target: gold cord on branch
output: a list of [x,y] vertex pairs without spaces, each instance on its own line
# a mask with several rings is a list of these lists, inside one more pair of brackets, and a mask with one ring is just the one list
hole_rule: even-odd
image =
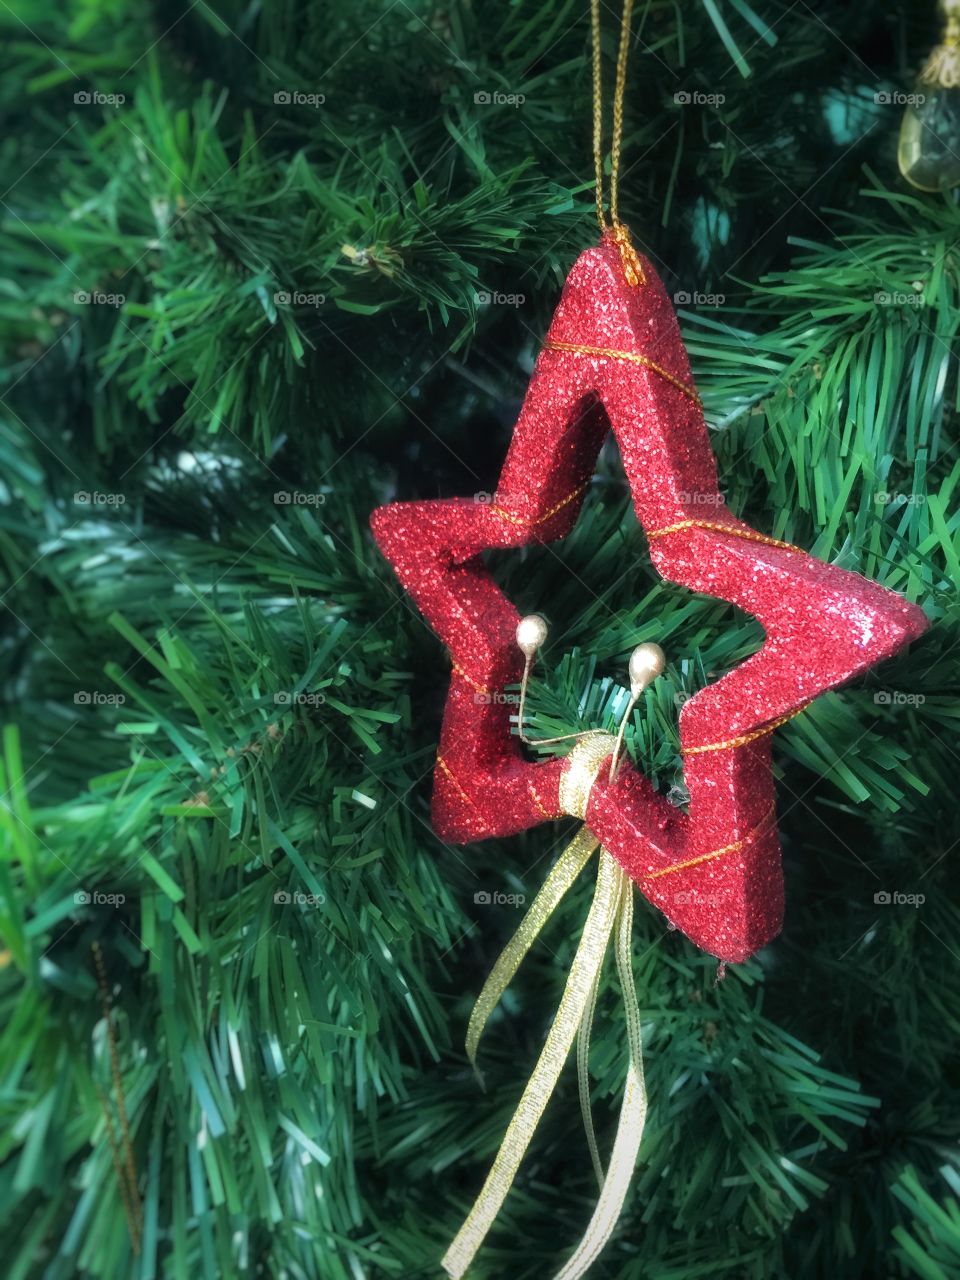
[[633,246],[628,227],[620,221],[618,210],[620,164],[627,65],[634,0],[624,0],[617,60],[613,104],[610,179],[610,226],[606,222],[603,205],[603,123],[600,0],[591,0],[592,64],[593,88],[593,138],[595,173],[596,212],[601,233],[610,232],[619,250],[626,280],[632,286],[646,284],[646,279],[640,258]]
[[143,1227],[143,1215],[128,1119],[115,1031],[113,1025],[111,1004],[102,952],[98,942],[93,942],[92,946],[103,1018],[105,1024],[120,1133],[118,1140],[106,1096],[98,1084],[97,1090],[103,1113],[106,1132],[130,1235],[134,1255],[139,1257]]

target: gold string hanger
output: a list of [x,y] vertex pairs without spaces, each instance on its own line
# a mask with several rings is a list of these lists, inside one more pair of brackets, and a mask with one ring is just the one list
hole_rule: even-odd
[[619,178],[627,65],[634,0],[624,0],[617,60],[613,104],[610,174],[610,225],[606,221],[603,204],[603,113],[600,32],[600,0],[591,0],[593,107],[593,148],[594,152],[596,213],[601,233],[611,235],[619,250],[626,280],[631,287],[646,284],[646,278],[640,258],[633,246],[629,228],[620,221],[618,212]]

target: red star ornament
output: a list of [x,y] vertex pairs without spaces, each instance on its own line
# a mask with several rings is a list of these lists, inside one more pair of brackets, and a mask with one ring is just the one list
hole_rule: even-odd
[[528,760],[510,726],[510,707],[497,693],[520,679],[523,662],[515,637],[519,615],[494,582],[481,559],[483,549],[550,542],[567,536],[578,515],[603,440],[612,426],[654,566],[665,579],[735,604],[760,620],[766,639],[759,652],[683,705],[679,726],[689,807],[686,815],[667,801],[627,762],[611,783],[602,769],[590,791],[584,822],[654,904],[696,944],[724,961],[742,961],[780,932],[784,891],[771,768],[771,730],[813,698],[887,658],[927,629],[921,609],[871,581],[756,533],[726,510],[718,490],[716,463],[677,321],[664,287],[645,258],[641,284],[627,284],[618,246],[606,235],[599,246],[583,252],[570,272],[527,392],[493,502],[462,498],[389,504],[370,517],[375,538],[404,586],[451,653],[453,667],[434,781],[431,819],[439,837],[452,843],[506,836],[562,815],[559,794],[565,759]]

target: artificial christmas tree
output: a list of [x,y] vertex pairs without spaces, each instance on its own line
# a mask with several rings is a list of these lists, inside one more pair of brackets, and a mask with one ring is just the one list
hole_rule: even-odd
[[[483,1108],[461,1043],[474,995],[572,831],[569,822],[455,848],[430,830],[431,779],[446,680],[443,653],[372,544],[367,513],[387,502],[490,493],[563,280],[591,232],[589,23],[582,3],[185,4],[20,2],[0,8],[5,50],[0,304],[6,356],[0,415],[5,720],[0,898],[5,1263],[13,1276],[432,1276],[495,1151],[559,1000],[590,889],[574,885],[499,1005],[483,1043]],[[821,699],[777,733],[773,753],[788,910],[782,936],[716,983],[716,964],[637,899],[632,957],[651,1110],[619,1230],[590,1274],[631,1280],[957,1274],[957,907],[954,883],[958,534],[954,341],[960,316],[954,198],[905,187],[896,160],[902,101],[939,34],[936,5],[654,0],[638,12],[623,126],[623,214],[676,306],[722,480],[714,506],[841,569],[858,571],[923,608],[932,629],[884,667]],[[553,624],[526,699],[531,738],[616,726],[628,700],[627,655],[646,640],[669,656],[625,730],[626,755],[677,808],[686,805],[677,725],[684,702],[758,651],[764,636],[749,615],[658,578],[611,446],[605,446],[573,531],[557,545],[488,554],[493,579],[522,612],[547,611]],[[598,1194],[569,1069],[471,1276],[537,1278],[558,1270]],[[628,1058],[613,971],[603,974],[589,1063],[598,1146],[608,1152]],[[607,20],[603,61],[616,60],[614,21]]]

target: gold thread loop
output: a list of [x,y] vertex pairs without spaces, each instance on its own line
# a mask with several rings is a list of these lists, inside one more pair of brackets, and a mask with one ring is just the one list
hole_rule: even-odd
[[618,223],[613,228],[612,237],[620,252],[621,262],[627,283],[632,286],[646,285],[646,277],[640,257],[633,245],[629,228],[624,224]]
[[593,142],[595,173],[595,199],[597,219],[601,233],[606,230],[603,201],[602,107],[602,73],[600,39],[600,0],[593,0],[591,7],[592,63],[593,91]]
[[[620,226],[618,212],[619,176],[623,123],[623,113],[633,5],[634,0],[624,0],[617,60],[613,107],[613,126],[611,152],[610,205],[611,222],[615,232]],[[600,0],[591,0],[595,7],[599,7]]]
[[919,76],[918,83],[931,88],[953,89],[960,86],[960,13],[954,0],[942,5],[944,24],[940,42],[932,51]]
[[595,200],[597,220],[602,233],[611,232],[613,241],[619,249],[624,275],[629,286],[646,285],[646,278],[640,258],[633,246],[628,227],[618,219],[619,180],[627,67],[634,0],[624,0],[617,57],[613,102],[610,168],[610,227],[606,223],[603,207],[603,129],[600,0],[591,0],[592,75],[593,85],[593,140],[595,179]]

